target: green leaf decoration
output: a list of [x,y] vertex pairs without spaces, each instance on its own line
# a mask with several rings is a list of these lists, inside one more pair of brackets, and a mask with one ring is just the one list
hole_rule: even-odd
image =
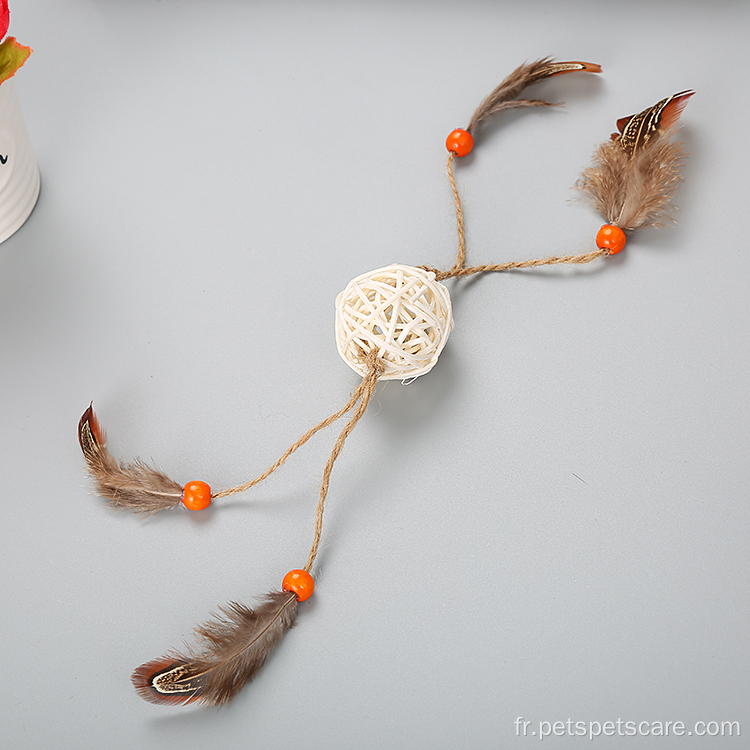
[[12,77],[24,64],[32,52],[32,48],[21,45],[14,37],[7,37],[0,45],[0,84]]

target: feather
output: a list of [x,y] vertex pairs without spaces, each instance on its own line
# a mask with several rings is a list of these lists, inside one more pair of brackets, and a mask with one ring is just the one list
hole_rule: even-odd
[[672,198],[675,190],[682,180],[681,169],[687,154],[683,143],[672,140],[672,133],[692,91],[685,91],[662,100],[644,111],[617,121],[618,133],[614,133],[611,140],[601,144],[594,153],[594,165],[584,171],[576,186],[590,198],[597,210],[607,222],[628,231],[644,226],[662,226],[671,220],[674,209]]
[[565,73],[578,71],[596,73],[601,72],[601,67],[597,64],[574,61],[568,62],[555,62],[549,57],[545,57],[530,64],[526,63],[520,66],[502,81],[482,102],[472,117],[466,130],[472,133],[486,120],[493,115],[506,109],[533,106],[559,106],[546,101],[527,99],[520,100],[516,98],[525,88],[539,81],[549,77]]
[[141,697],[153,703],[178,705],[192,703],[199,703],[218,706],[231,700],[256,674],[285,633],[293,626],[297,613],[297,599],[294,593],[274,591],[254,610],[234,602],[221,609],[218,617],[195,629],[203,644],[203,649],[197,653],[170,652],[161,658],[146,663],[136,669],[131,678],[135,688]]
[[88,470],[95,482],[96,492],[109,500],[110,504],[113,508],[130,510],[145,515],[150,515],[164,509],[172,508],[179,504],[182,498],[182,487],[162,473],[138,460],[131,464],[118,463],[106,447],[106,435],[90,405],[81,418],[78,429],[79,442],[88,466]]
[[680,115],[686,105],[688,99],[696,92],[689,90],[675,94],[660,101],[651,107],[637,114],[618,119],[617,123],[618,133],[613,133],[611,137],[629,156],[633,156],[637,151],[647,147],[652,140],[658,137],[660,130],[667,130],[676,125]]

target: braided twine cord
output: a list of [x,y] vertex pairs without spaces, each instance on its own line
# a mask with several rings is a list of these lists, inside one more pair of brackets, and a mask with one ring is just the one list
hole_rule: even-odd
[[[343,407],[313,427],[299,438],[264,472],[246,483],[217,492],[212,496],[217,499],[244,492],[266,479],[286,462],[288,458],[316,434],[353,410],[352,414],[340,433],[325,465],[316,510],[313,541],[304,570],[310,573],[319,550],[323,526],[323,516],[333,468],[347,439],[364,414],[373,396],[379,379],[415,377],[429,370],[437,359],[453,324],[451,316],[449,294],[442,300],[442,285],[431,283],[453,278],[463,278],[477,274],[560,264],[586,264],[609,254],[605,248],[578,255],[553,256],[525,261],[466,266],[466,239],[462,204],[453,169],[455,154],[450,153],[447,164],[447,171],[454,199],[458,237],[458,249],[455,264],[447,271],[424,265],[412,270],[429,273],[427,280],[419,279],[432,297],[432,306],[423,304],[425,292],[421,288],[413,300],[408,297],[415,283],[413,279],[404,279],[403,266],[394,266],[357,277],[337,299],[337,344],[342,357],[362,376],[362,380]],[[370,276],[366,291],[354,283]],[[409,324],[398,329],[394,322],[407,317]],[[355,288],[348,301],[344,299],[352,284]],[[339,331],[340,319],[346,322]],[[433,307],[443,307],[435,314]]]
[[452,268],[446,271],[428,266],[419,266],[424,270],[434,273],[436,280],[441,281],[451,278],[462,278],[476,274],[492,272],[500,272],[548,265],[565,264],[585,264],[609,254],[609,250],[601,248],[588,253],[582,254],[559,256],[552,256],[531,260],[498,264],[489,264],[467,267],[465,263],[466,257],[466,240],[462,205],[454,174],[453,164],[455,157],[455,153],[450,153],[447,162],[447,171],[453,194],[457,220],[458,242],[458,252],[456,261]]

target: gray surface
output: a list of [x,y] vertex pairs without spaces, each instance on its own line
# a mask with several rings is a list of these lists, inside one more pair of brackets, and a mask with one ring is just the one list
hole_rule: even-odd
[[[13,1],[12,33],[36,51],[15,80],[43,177],[42,198],[28,223],[0,248],[0,461],[2,469],[3,748],[496,748],[533,746],[539,739],[516,737],[514,720],[547,721],[737,721],[748,736],[748,574],[749,472],[747,173],[746,37],[750,13],[745,3],[540,3],[232,2]],[[307,558],[318,482],[334,434],[320,435],[264,486],[199,517],[176,511],[146,522],[111,511],[90,493],[74,432],[79,416],[93,398],[117,456],[152,459],[179,482],[201,477],[217,487],[239,483],[266,467],[304,430],[341,406],[358,380],[335,353],[332,299],[354,275],[391,263],[449,265],[455,244],[452,202],[444,170],[444,138],[517,63],[546,54],[600,62],[605,75],[556,77],[537,93],[567,103],[566,110],[510,113],[486,129],[475,156],[460,164],[472,262],[492,262],[587,250],[601,221],[569,188],[617,119],[687,87],[697,90],[682,119],[689,150],[677,228],[640,231],[621,257],[594,267],[512,274],[452,286],[457,326],[436,370],[411,385],[385,384],[335,467],[315,596],[260,676],[225,711],[159,708],[140,701],[128,684],[131,668],[178,645],[219,603],[261,595]],[[680,737],[547,738],[553,747],[742,747],[744,739]]]

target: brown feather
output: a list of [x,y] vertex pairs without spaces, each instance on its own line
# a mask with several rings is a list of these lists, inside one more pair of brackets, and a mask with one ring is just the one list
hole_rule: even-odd
[[221,615],[197,628],[196,632],[203,643],[203,649],[197,653],[172,652],[137,668],[131,678],[139,695],[148,701],[159,704],[178,704],[199,703],[218,706],[231,700],[256,674],[285,633],[293,626],[297,613],[297,600],[295,594],[289,592],[273,591],[254,611],[237,602],[220,609]]
[[602,143],[594,153],[594,165],[584,171],[576,186],[586,194],[606,221],[625,230],[633,230],[643,226],[661,226],[673,220],[674,207],[672,201],[674,191],[682,180],[681,169],[687,154],[683,143],[674,141],[670,130],[662,126],[664,120],[671,125],[675,124],[688,98],[694,92],[681,92],[636,115],[616,121],[619,132],[612,135],[612,140]]
[[618,119],[617,124],[619,133],[613,133],[612,138],[631,158],[639,151],[646,148],[658,137],[661,130],[666,130],[676,125],[680,115],[694,91],[684,91],[663,99],[656,104],[634,115]]
[[543,79],[556,75],[574,71],[601,73],[601,67],[597,64],[574,61],[570,62],[555,62],[551,57],[545,57],[530,64],[526,63],[520,66],[502,81],[482,102],[473,115],[466,130],[473,134],[479,126],[491,116],[506,109],[534,106],[560,106],[543,100],[537,100],[529,99],[521,100],[515,99],[525,88]]
[[164,474],[138,460],[131,464],[118,463],[106,447],[106,434],[102,428],[91,405],[80,419],[78,430],[79,440],[90,474],[94,480],[97,494],[107,498],[113,508],[130,510],[145,515],[150,515],[159,511],[174,507],[182,501],[182,487]]

